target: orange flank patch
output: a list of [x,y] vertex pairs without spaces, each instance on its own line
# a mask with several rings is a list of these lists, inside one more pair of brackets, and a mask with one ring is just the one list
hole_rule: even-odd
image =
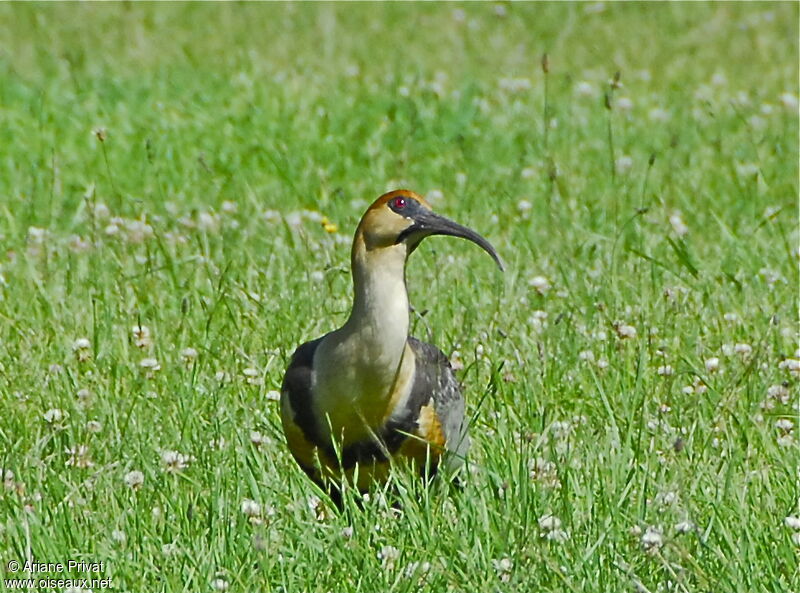
[[446,438],[443,431],[442,426],[431,400],[427,405],[421,407],[418,422],[419,427],[418,432],[419,436],[429,443],[443,448],[446,442]]
[[446,440],[439,420],[432,403],[421,408],[418,423],[419,428],[416,432],[416,436],[410,436],[401,446],[396,455],[398,459],[404,458],[413,461],[420,469],[429,460],[435,465],[444,452]]

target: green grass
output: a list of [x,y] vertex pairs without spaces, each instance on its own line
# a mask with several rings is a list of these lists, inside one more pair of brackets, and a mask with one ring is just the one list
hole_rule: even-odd
[[[783,520],[798,513],[798,380],[783,360],[798,358],[798,4],[605,4],[501,4],[490,4],[0,5],[0,467],[13,473],[0,488],[0,561],[105,562],[102,573],[120,591],[423,591],[800,591],[800,537]],[[462,493],[427,489],[400,472],[394,476],[403,512],[377,491],[363,510],[319,518],[307,501],[318,493],[288,457],[272,392],[295,345],[334,329],[344,320],[350,303],[349,240],[365,205],[387,189],[405,186],[433,196],[436,209],[484,234],[508,264],[503,276],[482,252],[454,239],[430,238],[412,258],[408,272],[417,335],[459,355],[472,425],[471,470]],[[174,450],[194,458],[182,472],[166,473],[161,455]],[[131,331],[138,323],[151,329],[153,344],[137,348]],[[341,231],[329,235],[306,209],[329,217]],[[246,498],[262,505],[252,522],[241,508]],[[135,490],[124,480],[129,471],[142,471],[144,482]],[[154,357],[162,367],[149,378],[139,362]],[[544,276],[551,287],[541,295],[529,281]],[[635,327],[637,335],[623,340],[621,324]],[[749,344],[751,353],[730,353],[733,344]],[[66,452],[85,444],[88,460]],[[543,52],[549,53],[549,74],[539,66]],[[623,88],[608,87],[618,70]]]

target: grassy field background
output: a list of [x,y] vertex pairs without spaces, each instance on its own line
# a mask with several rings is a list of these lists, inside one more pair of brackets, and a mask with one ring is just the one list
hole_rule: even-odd
[[[800,535],[798,471],[798,4],[126,4],[0,4],[0,479],[0,559],[6,578],[110,578],[118,591],[486,591],[799,592]],[[464,491],[426,490],[403,473],[394,476],[403,510],[378,491],[362,511],[333,514],[286,453],[274,398],[292,348],[343,323],[350,303],[349,241],[366,204],[396,186],[419,190],[445,215],[475,228],[493,242],[508,265],[503,276],[480,251],[450,238],[432,238],[413,256],[408,270],[415,336],[435,342],[458,363],[473,420],[471,464]],[[12,573],[9,562],[104,562],[95,572]]]

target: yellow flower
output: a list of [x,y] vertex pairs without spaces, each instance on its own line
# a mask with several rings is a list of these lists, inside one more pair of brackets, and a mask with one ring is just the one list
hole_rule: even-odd
[[338,225],[332,222],[325,216],[323,216],[320,221],[321,225],[322,225],[324,230],[329,233],[334,233],[338,232]]

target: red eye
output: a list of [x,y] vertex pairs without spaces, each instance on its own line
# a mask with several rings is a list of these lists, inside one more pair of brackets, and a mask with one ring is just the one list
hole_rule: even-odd
[[405,208],[406,206],[406,202],[405,198],[401,197],[397,197],[392,200],[392,205],[393,209],[397,210],[401,210]]

